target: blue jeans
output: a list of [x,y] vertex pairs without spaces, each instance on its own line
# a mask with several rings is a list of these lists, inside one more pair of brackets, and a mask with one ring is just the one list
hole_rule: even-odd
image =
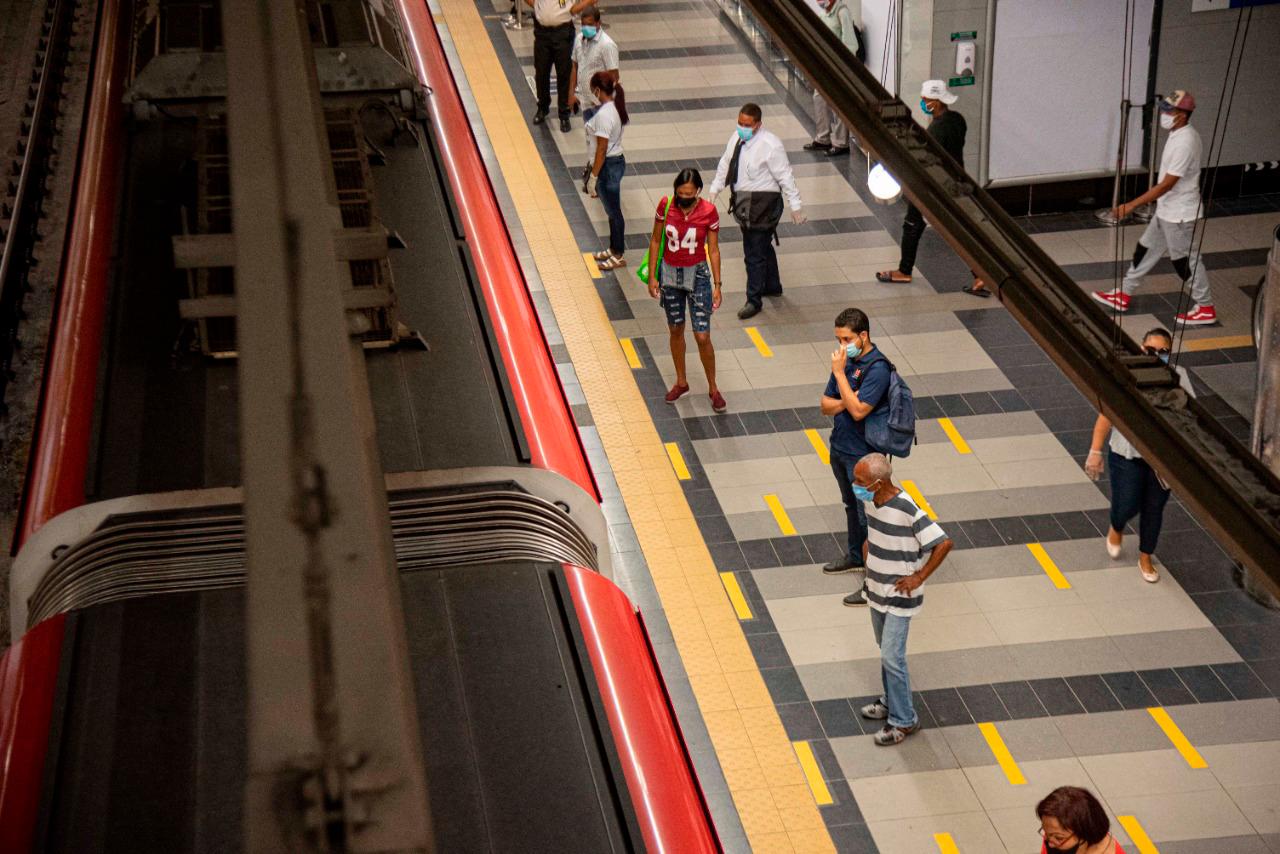
[[855,559],[860,565],[863,561],[863,545],[867,537],[867,523],[863,503],[855,497],[852,488],[854,466],[861,457],[845,454],[833,448],[830,451],[830,463],[838,485],[846,512],[847,528],[848,556]]
[[608,216],[609,224],[609,248],[614,255],[622,256],[625,251],[625,224],[621,207],[620,185],[625,169],[625,158],[622,154],[605,158],[598,177],[597,192]]
[[1140,458],[1130,460],[1113,452],[1109,452],[1109,473],[1112,497],[1111,501],[1110,522],[1112,529],[1123,533],[1126,524],[1136,515],[1140,514],[1139,529],[1139,552],[1149,555],[1154,554],[1162,526],[1163,511],[1170,494],[1160,483],[1156,473],[1146,461]]
[[893,726],[905,729],[915,726],[918,722],[918,716],[914,710],[906,654],[907,640],[911,618],[889,614],[870,608],[871,621],[876,641],[881,650],[882,680],[884,691],[880,701],[889,708],[888,723]]
[[713,291],[708,263],[704,261],[689,267],[677,267],[663,263],[660,269],[661,289],[661,302],[666,314],[667,322],[670,327],[682,327],[686,321],[686,302],[691,310],[693,332],[698,333],[709,333],[712,312]]

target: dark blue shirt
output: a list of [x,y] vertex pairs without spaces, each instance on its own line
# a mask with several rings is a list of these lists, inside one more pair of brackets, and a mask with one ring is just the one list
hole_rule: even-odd
[[[891,372],[888,362],[873,344],[869,351],[852,360],[846,360],[845,372],[851,388],[856,392],[861,402],[874,408],[880,405],[888,390]],[[835,415],[829,444],[832,450],[859,458],[874,451],[865,440],[865,419],[856,421],[845,408]],[[839,400],[841,396],[836,378],[833,373],[824,392],[825,396]]]

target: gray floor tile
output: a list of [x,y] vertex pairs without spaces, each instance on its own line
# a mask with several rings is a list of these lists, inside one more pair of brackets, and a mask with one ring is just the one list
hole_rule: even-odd
[[797,566],[758,570],[753,572],[756,583],[766,601],[824,594],[841,595],[851,592],[853,588],[861,583],[861,573],[848,573],[841,575],[825,575],[817,564],[803,566]]
[[[1049,718],[997,722],[995,726],[1015,760],[1020,763],[1032,761],[1067,758],[1074,753]],[[946,727],[943,732],[961,767],[972,767],[996,764],[996,760],[977,725]]]
[[831,746],[847,779],[851,781],[873,777],[945,770],[959,767],[943,730],[923,729],[891,750],[875,745],[870,735],[831,739]]
[[1279,849],[1270,847],[1264,839],[1258,836],[1240,836],[1227,838],[1163,841],[1160,845],[1160,854],[1272,854]]
[[1112,638],[1098,637],[1050,642],[1017,644],[1007,647],[1014,661],[1014,671],[1009,678],[1028,679],[1102,673],[1130,669],[1119,646]]
[[879,659],[863,659],[850,662],[837,662],[802,665],[795,668],[810,700],[816,701],[820,700],[867,696],[881,693],[882,683]]
[[925,497],[930,503],[941,521],[992,518],[1107,508],[1110,504],[1092,483],[1041,487],[1023,487],[931,496],[926,492]]
[[1143,670],[1167,667],[1178,667],[1234,661],[1240,660],[1238,654],[1216,629],[1212,628],[1195,629],[1128,635],[1116,639],[1123,653],[1127,665],[1120,669]]
[[1280,702],[1273,698],[1214,703],[1191,706],[1176,706],[1168,709],[1170,716],[1193,745],[1209,745],[1236,744],[1280,740]]
[[1006,647],[982,647],[973,649],[917,654],[910,654],[908,663],[913,690],[926,690],[963,685],[987,684],[1008,679],[1015,668],[1014,660]]
[[1072,751],[1079,756],[1110,753],[1164,750],[1170,747],[1169,741],[1145,710],[1129,710],[1089,714],[1063,715],[1051,719]]

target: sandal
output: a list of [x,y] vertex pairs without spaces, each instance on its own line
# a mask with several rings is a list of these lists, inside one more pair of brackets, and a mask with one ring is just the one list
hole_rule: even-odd
[[613,255],[610,249],[605,249],[592,253],[592,258],[598,262],[602,262],[607,260]]
[[992,295],[990,293],[985,287],[971,286],[964,286],[962,289],[963,292],[977,297],[988,298]]
[[608,259],[598,263],[598,267],[603,271],[611,271],[627,265],[625,259],[620,256],[610,254]]
[[882,271],[876,273],[875,277],[878,282],[885,283],[894,283],[899,284],[910,283],[913,279],[909,277],[898,279],[893,278],[893,274],[899,271]]
[[1158,572],[1153,566],[1149,570],[1140,564],[1140,571],[1145,582],[1152,583],[1157,583],[1160,577]]

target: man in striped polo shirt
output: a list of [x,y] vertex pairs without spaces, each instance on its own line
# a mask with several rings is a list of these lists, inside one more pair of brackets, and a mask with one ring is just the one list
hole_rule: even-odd
[[867,503],[868,538],[863,548],[866,571],[864,592],[870,608],[873,631],[881,651],[883,696],[859,710],[865,718],[887,722],[873,738],[878,746],[898,745],[920,725],[913,704],[906,655],[910,619],[922,607],[924,582],[936,570],[953,546],[952,540],[910,497],[892,482],[892,466],[883,454],[873,453],[862,457],[855,467],[853,490],[858,499]]

